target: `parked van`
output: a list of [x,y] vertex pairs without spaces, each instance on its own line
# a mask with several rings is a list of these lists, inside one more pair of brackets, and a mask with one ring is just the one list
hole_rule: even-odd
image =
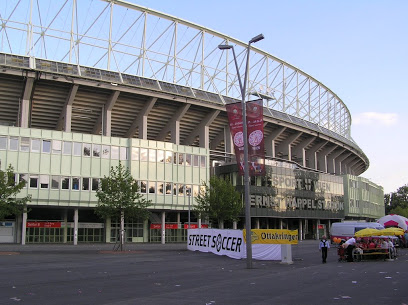
[[332,242],[334,238],[338,238],[345,239],[353,237],[356,232],[363,229],[368,228],[372,228],[380,230],[385,228],[384,227],[384,226],[378,223],[374,222],[360,222],[347,221],[343,222],[338,222],[332,223],[330,231],[330,235]]

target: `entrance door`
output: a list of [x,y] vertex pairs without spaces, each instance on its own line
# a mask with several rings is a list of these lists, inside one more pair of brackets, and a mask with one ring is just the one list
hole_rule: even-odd
[[14,243],[15,241],[15,222],[13,221],[6,221],[4,222],[0,222],[0,243]]

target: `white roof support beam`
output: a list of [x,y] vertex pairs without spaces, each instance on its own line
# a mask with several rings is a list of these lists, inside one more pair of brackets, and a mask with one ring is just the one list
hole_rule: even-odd
[[169,132],[171,133],[171,142],[175,144],[180,144],[180,122],[188,110],[190,108],[191,104],[186,104],[180,107],[179,107],[171,119],[167,122],[166,126],[162,129],[156,138],[156,141],[164,141],[166,138]]
[[58,130],[62,130],[62,129],[66,132],[71,132],[71,126],[72,110],[72,106],[74,102],[79,86],[80,85],[73,85],[71,88],[59,117],[56,128]]
[[311,144],[316,138],[317,137],[311,137],[305,139],[295,146],[292,147],[292,156],[296,156],[301,158],[302,160],[302,166],[306,167],[306,159],[305,148]]
[[147,139],[147,120],[149,112],[150,112],[157,100],[157,98],[150,98],[137,117],[136,117],[128,131],[125,135],[125,137],[132,138],[135,133],[138,128],[139,130],[139,138],[142,139]]
[[287,160],[291,160],[291,146],[293,142],[294,142],[301,136],[302,132],[295,132],[295,133],[289,136],[276,147],[276,152],[277,150],[278,154],[282,152],[283,156],[287,156]]
[[335,170],[335,159],[340,156],[340,155],[346,151],[345,149],[341,149],[335,152],[334,152],[327,156],[327,169],[328,173],[337,174],[337,173]]
[[102,111],[97,120],[94,126],[93,130],[93,134],[99,134],[103,128],[102,134],[105,136],[111,136],[111,112],[119,96],[120,92],[121,91],[115,91],[113,92],[112,92],[107,101],[102,109]]
[[317,143],[312,147],[307,150],[306,151],[306,156],[307,166],[310,168],[318,170],[317,169],[317,163],[316,152],[323,148],[327,143],[330,143],[327,141],[322,141],[324,142]]
[[335,145],[332,146],[327,146],[319,152],[317,154],[317,169],[324,172],[328,172],[327,167],[327,155],[328,155],[338,147]]
[[34,78],[28,77],[26,79],[24,91],[21,105],[19,121],[19,126],[24,128],[28,128],[29,126],[30,110],[30,101],[32,93],[34,81]]
[[270,135],[265,138],[265,142],[264,143],[266,150],[266,155],[271,157],[274,158],[275,158],[275,139],[279,137],[286,129],[286,127],[281,127],[276,129],[270,134]]
[[209,127],[211,124],[216,118],[220,112],[219,110],[214,110],[206,115],[200,123],[200,124],[196,126],[196,127],[185,140],[184,145],[192,145],[194,142],[197,136],[199,136],[199,146],[205,148],[209,149]]
[[346,173],[344,172],[343,171],[343,161],[347,159],[348,157],[352,155],[351,152],[346,152],[346,153],[342,155],[335,159],[335,167],[336,173],[342,175]]

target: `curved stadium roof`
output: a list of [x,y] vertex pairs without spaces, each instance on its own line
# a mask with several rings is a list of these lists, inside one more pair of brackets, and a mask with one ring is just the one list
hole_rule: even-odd
[[[219,44],[229,44],[234,46],[241,75],[245,75],[246,43],[202,26],[159,12],[124,1],[56,0],[31,1],[27,0],[8,0],[0,2],[1,22],[0,35],[2,39],[0,59],[1,65],[47,72],[73,77],[97,80],[114,85],[134,86],[186,98],[197,99],[216,108],[241,98],[239,83],[232,54],[218,49]],[[247,92],[256,92],[275,98],[271,100],[264,100],[265,116],[277,122],[284,122],[325,135],[340,145],[345,145],[359,157],[361,163],[356,175],[368,169],[369,160],[350,136],[351,117],[346,105],[334,92],[305,72],[262,50],[251,47]]]

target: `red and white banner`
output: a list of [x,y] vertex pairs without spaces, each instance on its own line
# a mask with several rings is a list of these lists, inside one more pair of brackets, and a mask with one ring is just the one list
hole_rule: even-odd
[[250,165],[250,176],[260,176],[265,175],[265,152],[264,148],[263,111],[263,103],[262,99],[254,101],[248,102],[246,104],[247,125],[248,143],[248,158]]
[[[262,100],[258,100],[254,101],[246,102],[246,116],[248,143],[248,160],[250,165],[249,170],[250,176],[259,176],[265,174],[265,162],[264,143],[263,120],[263,107]],[[242,103],[234,103],[226,105],[226,106],[231,134],[234,144],[234,148],[239,171],[240,176],[244,174],[244,149],[243,126]]]
[[26,226],[28,228],[61,228],[61,222],[56,222],[38,221],[27,221]]

